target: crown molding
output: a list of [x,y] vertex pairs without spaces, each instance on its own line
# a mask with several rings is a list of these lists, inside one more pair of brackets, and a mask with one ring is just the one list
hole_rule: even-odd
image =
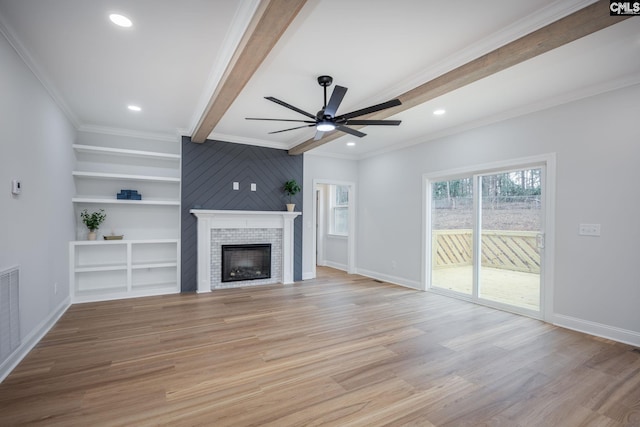
[[76,114],[70,108],[59,91],[48,76],[37,62],[16,36],[15,32],[3,16],[0,13],[0,32],[6,39],[11,46],[36,78],[41,84],[53,100],[59,107],[67,118],[76,129],[80,126],[80,121]]

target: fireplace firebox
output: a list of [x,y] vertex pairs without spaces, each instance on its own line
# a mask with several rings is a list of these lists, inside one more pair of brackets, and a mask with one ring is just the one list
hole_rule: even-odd
[[222,274],[221,281],[226,282],[241,281],[261,279],[267,279],[271,277],[271,244],[242,244],[238,245],[222,245]]

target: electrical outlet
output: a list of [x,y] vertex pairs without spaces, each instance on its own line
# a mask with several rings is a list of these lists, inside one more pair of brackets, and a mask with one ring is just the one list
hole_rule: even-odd
[[233,190],[239,190],[239,182],[233,182],[233,187],[232,185]]
[[251,183],[251,184],[250,188],[252,192],[255,192],[257,189],[256,183]]
[[392,265],[392,269],[394,269],[394,271],[397,267],[397,263],[394,259],[391,263]]
[[579,235],[588,236],[600,236],[600,224],[580,224],[579,227]]

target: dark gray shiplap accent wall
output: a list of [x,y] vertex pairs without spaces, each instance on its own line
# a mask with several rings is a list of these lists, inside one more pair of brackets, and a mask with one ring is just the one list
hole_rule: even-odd
[[[192,143],[190,137],[182,137],[182,175],[181,250],[181,288],[183,293],[197,290],[197,220],[189,211],[194,208],[221,210],[247,210],[280,211],[285,210],[288,199],[282,191],[283,184],[290,179],[295,179],[300,185],[303,181],[303,156],[291,156],[284,150],[209,140],[202,144]],[[301,215],[294,220],[294,281],[302,280],[302,229],[303,219]],[[293,197],[297,212],[302,209],[302,192]],[[240,182],[240,189],[236,192],[232,188],[232,182]],[[257,183],[257,192],[250,192],[250,183]]]

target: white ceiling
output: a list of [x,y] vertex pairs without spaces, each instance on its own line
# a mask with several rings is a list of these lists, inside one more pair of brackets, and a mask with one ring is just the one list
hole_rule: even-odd
[[[258,0],[0,0],[0,28],[73,122],[78,129],[164,135],[175,139],[177,134],[191,134],[256,7]],[[245,117],[301,119],[305,118],[263,98],[271,95],[314,114],[323,105],[322,89],[316,82],[317,75],[330,74],[336,84],[350,88],[337,113],[343,113],[385,101],[594,2],[591,0],[529,0],[521,3],[510,0],[458,1],[410,0],[310,0],[215,128],[210,138],[287,149],[314,136],[312,128],[268,135],[268,132],[295,126],[289,123],[246,121]],[[609,90],[640,83],[640,19],[632,18],[392,117],[403,121],[399,127],[369,127],[360,129],[369,135],[361,139],[345,136],[314,150],[323,154],[361,158]],[[132,18],[133,28],[116,28],[107,18],[114,11]],[[139,104],[143,110],[137,114],[126,109],[128,104]],[[447,115],[435,117],[432,113],[435,108],[446,108]],[[356,147],[346,147],[348,141],[356,141]]]

